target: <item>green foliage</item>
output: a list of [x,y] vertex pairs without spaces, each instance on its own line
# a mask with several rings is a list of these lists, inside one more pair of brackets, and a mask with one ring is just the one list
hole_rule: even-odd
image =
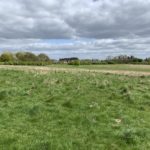
[[53,63],[50,61],[46,62],[34,61],[15,61],[11,62],[4,62],[0,64],[5,65],[21,65],[34,66],[43,66],[50,65]]
[[136,135],[136,131],[133,129],[127,129],[123,131],[121,137],[122,141],[123,140],[128,144],[135,144],[137,138]]
[[74,60],[72,61],[71,61],[67,64],[72,65],[79,66],[80,64],[80,60]]
[[52,62],[46,54],[39,54],[37,57],[34,53],[28,52],[18,52],[15,54],[9,53],[5,53],[1,54],[0,59],[1,63],[0,61],[0,64],[5,65],[32,65],[41,66],[48,65],[52,64]]
[[13,61],[15,60],[13,54],[9,52],[4,52],[6,53],[1,54],[0,59],[0,61],[4,62],[8,62]]
[[38,60],[42,62],[49,61],[50,61],[49,57],[45,54],[42,53],[38,55]]
[[[133,77],[117,75],[81,72],[73,73],[57,72],[53,71],[47,74],[41,74],[38,72],[29,72],[6,70],[0,69],[0,118],[0,149],[34,149],[39,150],[44,149],[77,150],[75,149],[84,150],[129,150],[146,150],[150,149],[149,143],[150,135],[150,129],[149,131],[150,122],[149,118],[150,112],[149,97],[150,81],[150,77]],[[129,92],[132,96],[134,103],[129,102],[125,97]]]
[[16,55],[17,60],[20,61],[25,61],[26,60],[25,55],[25,53],[23,52],[17,52]]
[[80,63],[82,65],[91,65],[92,63],[92,61],[90,60],[81,60]]
[[56,64],[60,64],[77,65],[75,66],[84,65],[95,65],[112,64],[145,64],[149,65],[150,63],[149,58],[143,59],[137,58],[133,56],[122,55],[115,57],[108,57],[108,58],[104,60],[94,59],[83,59],[79,60],[77,57],[63,58],[59,59],[59,61],[55,60],[51,60],[46,54],[42,53],[38,55],[33,54],[35,53],[29,52],[18,52],[14,54],[13,54],[9,52],[1,54],[0,59],[0,64],[4,64],[16,65],[14,64],[21,65],[39,65]]
[[17,55],[16,56],[19,61],[38,61],[38,57],[34,54],[30,52],[25,52],[21,53],[23,52],[19,52],[15,54]]
[[0,100],[4,100],[7,95],[7,91],[3,90],[1,91],[0,92]]

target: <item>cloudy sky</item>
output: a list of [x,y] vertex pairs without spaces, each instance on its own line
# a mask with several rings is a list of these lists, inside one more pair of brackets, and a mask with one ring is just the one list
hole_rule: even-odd
[[4,51],[31,51],[37,53],[43,52],[48,54],[51,58],[55,58],[76,56],[82,58],[98,58],[102,59],[108,56],[114,56],[122,54],[133,55],[143,58],[150,57],[150,0],[7,0],[0,0],[0,53]]

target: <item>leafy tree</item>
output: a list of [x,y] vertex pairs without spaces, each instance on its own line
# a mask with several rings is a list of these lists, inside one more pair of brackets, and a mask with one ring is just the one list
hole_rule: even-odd
[[38,60],[42,62],[47,61],[49,61],[50,60],[48,56],[46,54],[42,53],[38,55]]
[[34,54],[30,52],[19,52],[15,54],[17,55],[16,56],[18,60],[23,61],[38,61],[38,57]]
[[17,52],[16,55],[17,60],[21,61],[25,61],[25,53],[23,52]]
[[16,60],[15,59],[13,54],[9,52],[4,52],[6,53],[1,54],[0,59],[0,61],[4,62],[8,62]]

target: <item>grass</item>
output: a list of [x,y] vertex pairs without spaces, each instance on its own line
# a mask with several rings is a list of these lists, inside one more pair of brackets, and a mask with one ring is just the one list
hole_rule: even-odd
[[0,72],[0,149],[5,150],[10,150],[14,149],[21,150],[97,150],[146,150],[150,149],[150,116],[150,77],[133,77],[117,75],[93,73],[81,72],[76,73],[54,72],[43,74],[36,72],[32,73],[20,71],[6,70],[1,69]]
[[78,66],[68,65],[64,65],[60,64],[62,65],[52,65],[49,67],[58,67],[63,68],[61,67],[68,68],[80,68],[94,70],[111,70],[126,71],[130,71],[145,72],[150,72],[150,65],[139,65],[123,64],[115,64],[107,65],[109,64],[105,65],[82,65]]

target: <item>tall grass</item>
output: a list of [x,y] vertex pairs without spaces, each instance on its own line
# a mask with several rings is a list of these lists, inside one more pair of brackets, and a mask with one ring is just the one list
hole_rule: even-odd
[[0,71],[0,149],[5,150],[19,149],[23,150],[27,149],[40,150],[78,150],[146,150],[150,149],[149,140],[150,142],[150,121],[149,117],[150,113],[149,97],[150,81],[150,77],[132,77],[116,75],[92,73],[83,72],[79,73],[52,72],[47,74],[41,74],[37,72],[31,73],[21,71],[1,70]]

